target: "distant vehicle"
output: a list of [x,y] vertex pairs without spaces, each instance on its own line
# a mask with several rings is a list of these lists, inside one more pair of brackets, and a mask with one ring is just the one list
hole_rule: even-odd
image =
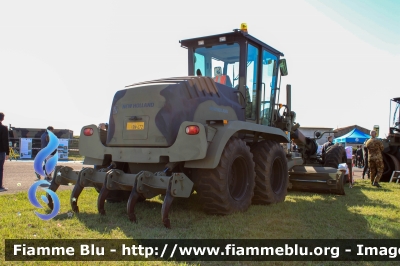
[[393,171],[400,171],[400,109],[400,97],[396,98],[390,99],[390,105],[389,122],[390,120],[389,132],[386,138],[382,139],[384,147],[383,155],[384,165],[384,171],[380,182],[389,182]]

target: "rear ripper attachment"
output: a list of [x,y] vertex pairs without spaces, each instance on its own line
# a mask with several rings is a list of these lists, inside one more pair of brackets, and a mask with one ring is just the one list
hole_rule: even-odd
[[[165,227],[171,228],[170,221],[168,215],[172,202],[175,197],[179,197],[188,198],[192,192],[193,182],[183,173],[173,173],[167,177],[168,167],[162,172],[153,173],[148,171],[142,171],[136,174],[129,174],[117,169],[110,169],[111,167],[98,170],[91,168],[85,168],[79,171],[75,171],[71,168],[66,166],[58,166],[54,172],[54,177],[50,187],[51,190],[56,191],[60,185],[75,184],[71,197],[70,203],[73,211],[79,213],[78,199],[84,187],[93,187],[100,191],[97,201],[97,207],[100,214],[105,215],[106,213],[104,206],[105,202],[113,192],[127,191],[130,192],[129,198],[127,204],[127,211],[129,219],[133,222],[138,222],[134,210],[137,202],[144,199],[149,199],[161,194],[166,194],[162,205],[161,214],[162,220]],[[53,206],[52,199],[48,196],[49,201],[48,205],[52,210]]]

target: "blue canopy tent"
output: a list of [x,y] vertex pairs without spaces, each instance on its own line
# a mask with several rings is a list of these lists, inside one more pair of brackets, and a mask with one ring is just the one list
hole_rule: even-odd
[[356,128],[353,129],[353,130],[346,134],[333,140],[333,143],[341,143],[358,144],[362,144],[371,137],[370,136],[370,135],[364,133]]

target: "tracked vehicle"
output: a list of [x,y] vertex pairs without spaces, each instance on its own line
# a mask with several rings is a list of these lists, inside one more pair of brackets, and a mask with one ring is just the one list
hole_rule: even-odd
[[[317,162],[310,163],[317,150],[315,140],[306,138],[297,130],[299,125],[295,123],[295,113],[291,109],[291,85],[286,87],[287,97],[285,105],[279,103],[280,79],[288,74],[286,63],[282,53],[247,33],[247,26],[227,33],[179,41],[188,52],[188,76],[155,80],[130,85],[115,94],[111,107],[108,131],[99,131],[95,125],[82,127],[79,145],[80,154],[85,156],[84,164],[94,166],[77,171],[65,166],[57,166],[50,189],[56,191],[59,185],[75,184],[71,197],[71,206],[75,212],[79,212],[78,199],[84,187],[94,187],[99,193],[97,204],[99,213],[105,214],[105,202],[126,198],[128,216],[131,221],[137,220],[134,210],[137,202],[163,194],[165,195],[161,213],[164,226],[171,228],[168,213],[174,197],[189,197],[193,191],[197,192],[206,213],[224,215],[248,209],[251,204],[270,204],[284,201],[289,187],[289,173],[294,184],[311,184],[343,195],[343,174],[334,167],[325,167]],[[292,152],[286,147],[292,136],[301,148],[299,152]],[[334,156],[339,164],[341,153]]]

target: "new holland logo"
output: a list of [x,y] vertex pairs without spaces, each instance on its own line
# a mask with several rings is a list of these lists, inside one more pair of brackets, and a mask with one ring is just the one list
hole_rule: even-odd
[[151,102],[147,103],[141,103],[127,104],[123,104],[122,107],[123,109],[130,108],[139,108],[154,107],[154,102]]

